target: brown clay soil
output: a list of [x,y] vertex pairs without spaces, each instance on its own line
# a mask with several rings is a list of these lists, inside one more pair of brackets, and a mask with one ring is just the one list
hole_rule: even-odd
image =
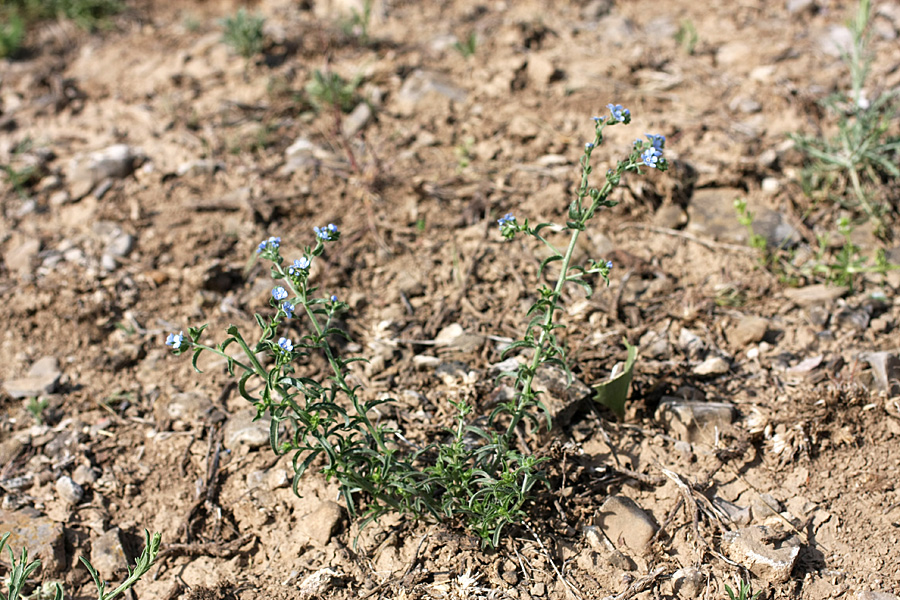
[[[99,536],[117,527],[132,559],[144,528],[163,533],[163,555],[134,591],[140,599],[203,598],[621,598],[726,597],[724,586],[744,577],[767,598],[881,598],[900,591],[900,405],[879,384],[866,353],[898,349],[897,277],[859,276],[855,286],[816,300],[803,280],[799,294],[759,267],[730,206],[736,195],[796,227],[802,247],[833,228],[835,208],[810,203],[799,184],[802,159],[786,135],[830,128],[815,101],[848,85],[846,67],[824,44],[850,16],[854,3],[758,1],[375,1],[367,44],[341,27],[354,3],[263,0],[249,7],[267,17],[264,53],[247,62],[222,44],[220,19],[235,12],[235,1],[134,1],[103,30],[90,34],[65,21],[42,23],[30,32],[25,56],[0,63],[0,164],[38,167],[21,187],[3,182],[0,236],[0,380],[15,383],[42,357],[56,358],[61,373],[38,423],[26,407],[33,400],[0,391],[2,513],[61,523],[62,549],[41,576],[62,581],[71,597],[92,597],[92,583],[77,557],[96,555]],[[529,240],[502,241],[495,220],[509,211],[532,221],[561,221],[577,183],[582,147],[609,101],[629,107],[634,123],[614,129],[594,156],[600,174],[646,132],[666,134],[670,171],[627,176],[615,207],[595,218],[579,249],[580,258],[613,259],[612,283],[588,299],[580,289],[566,290],[562,334],[580,383],[599,384],[627,354],[622,339],[641,346],[625,420],[564,393],[575,412],[549,435],[524,440],[548,461],[549,489],[538,492],[527,522],[507,530],[499,548],[487,551],[459,527],[392,517],[359,531],[336,501],[335,485],[309,472],[296,499],[288,485],[290,465],[254,438],[247,405],[233,389],[223,364],[205,356],[202,376],[164,346],[166,334],[208,322],[207,341],[220,341],[229,323],[252,332],[254,312],[268,310],[269,273],[252,259],[259,240],[280,235],[287,258],[312,240],[312,226],[336,223],[343,237],[317,261],[312,276],[321,289],[349,302],[344,324],[354,341],[344,350],[372,361],[353,372],[367,399],[386,394],[398,399],[381,413],[413,442],[433,439],[453,419],[448,400],[464,397],[483,410],[491,403],[503,339],[519,336],[537,283],[541,249]],[[357,101],[372,106],[368,120],[314,109],[304,87],[317,69],[360,78]],[[881,91],[900,86],[897,5],[875,2],[872,79]],[[119,143],[139,153],[128,172],[85,184],[72,160]],[[661,406],[672,400],[733,403],[733,416],[697,430],[679,426]],[[763,565],[728,543],[729,533],[769,526],[762,550],[794,552],[787,569]],[[599,509],[610,496],[630,498],[644,511],[606,543],[589,526],[615,532]],[[629,533],[646,521],[661,528],[648,544],[630,547]],[[57,481],[67,475],[82,483],[83,497],[68,500]],[[703,225],[711,194],[724,216],[718,230]],[[468,60],[453,45],[475,32],[478,46]],[[698,36],[693,46],[675,35],[692,27]],[[881,242],[862,235],[859,242],[871,253]],[[305,369],[322,373],[318,358]]]

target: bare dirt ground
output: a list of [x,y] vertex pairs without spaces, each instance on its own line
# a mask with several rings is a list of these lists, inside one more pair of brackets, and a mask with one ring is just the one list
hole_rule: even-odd
[[[854,288],[790,288],[759,268],[731,206],[736,196],[797,230],[802,245],[833,229],[834,208],[810,205],[798,183],[802,159],[785,134],[827,127],[815,101],[848,85],[845,68],[831,46],[854,7],[837,2],[629,2],[375,2],[367,45],[340,27],[353,4],[264,0],[249,7],[267,17],[264,54],[246,62],[222,44],[220,19],[238,8],[233,1],[131,3],[106,31],[89,34],[65,22],[44,23],[30,33],[27,56],[0,64],[0,164],[36,167],[34,178],[17,187],[4,182],[0,234],[0,381],[0,472],[2,528],[18,530],[44,561],[43,577],[62,580],[73,598],[95,593],[78,556],[92,556],[107,577],[139,548],[143,528],[163,533],[163,555],[135,590],[140,599],[297,598],[726,598],[724,586],[744,577],[766,598],[888,598],[900,591],[900,404],[878,378],[896,373],[899,278],[859,277]],[[343,237],[318,263],[313,276],[322,289],[349,302],[347,351],[373,360],[354,372],[369,397],[388,393],[398,401],[384,412],[414,442],[432,438],[453,419],[448,400],[464,396],[484,410],[496,389],[490,367],[500,361],[499,338],[520,336],[537,278],[540,250],[527,239],[504,244],[495,225],[499,215],[560,222],[577,183],[580,151],[608,102],[623,103],[633,114],[631,127],[616,127],[594,155],[600,174],[646,132],[666,135],[670,171],[628,177],[617,206],[596,219],[578,252],[615,263],[611,285],[587,300],[579,289],[566,293],[565,337],[580,383],[599,384],[626,355],[623,338],[641,347],[624,422],[605,410],[581,410],[531,447],[547,457],[551,489],[539,493],[526,524],[508,529],[499,549],[486,550],[459,528],[401,518],[383,519],[360,533],[336,500],[335,486],[309,473],[296,499],[289,486],[290,462],[276,460],[220,363],[202,360],[203,376],[164,347],[165,334],[209,322],[208,339],[218,342],[231,322],[251,332],[254,312],[267,310],[268,271],[251,260],[259,240],[278,234],[286,256],[312,241],[312,226],[337,223]],[[900,14],[895,3],[875,2],[872,80],[882,90],[900,86]],[[372,113],[315,112],[304,89],[316,69],[359,78],[358,98]],[[111,170],[85,167],[98,150],[120,154]],[[672,403],[684,402],[696,420],[711,410],[711,420],[685,425]],[[479,42],[468,60],[453,45],[474,32]],[[679,30],[697,32],[695,44],[675,39]],[[26,406],[46,400],[39,423]],[[587,393],[563,394],[576,410]],[[860,243],[872,252],[881,242],[860,234]]]

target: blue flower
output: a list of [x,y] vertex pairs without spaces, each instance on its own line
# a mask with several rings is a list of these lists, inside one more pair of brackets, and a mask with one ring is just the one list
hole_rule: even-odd
[[605,118],[606,117],[599,116],[595,116],[591,118],[595,123],[599,123],[603,121]]
[[318,238],[325,241],[331,241],[335,239],[338,233],[338,227],[332,223],[324,227],[314,227],[314,230]]
[[585,144],[585,150],[590,150],[594,148],[594,144],[590,142],[589,142]]
[[641,159],[646,166],[653,168],[657,168],[658,163],[661,156],[662,156],[662,152],[654,147],[650,147],[643,151],[641,155]]
[[282,337],[278,340],[277,345],[286,353],[290,353],[293,349],[293,345],[290,339]]
[[173,347],[173,349],[178,350],[180,347],[184,339],[183,331],[178,334],[174,334],[170,333],[167,337],[165,344]]
[[274,249],[280,247],[281,238],[273,236],[267,239],[262,241],[258,246],[257,253],[260,253],[270,247]]
[[508,213],[498,220],[498,224],[501,229],[506,225],[511,225],[515,223],[516,217],[512,213]]
[[664,135],[650,134],[644,134],[650,140],[652,147],[658,150],[662,150],[664,147],[666,139]]
[[284,312],[288,318],[292,318],[294,310],[293,304],[289,300],[282,303],[281,307]]
[[607,261],[606,266],[607,269],[612,269],[613,267],[613,262],[611,261]]
[[298,259],[294,260],[293,264],[288,267],[288,271],[289,275],[298,276],[304,270],[308,269],[311,263],[310,259],[305,256]]
[[336,303],[338,300],[337,296],[335,295],[331,295],[330,299],[332,303]]
[[610,111],[612,116],[612,120],[619,122],[623,122],[627,120],[628,117],[630,117],[630,111],[619,104],[608,104],[607,107]]
[[288,293],[283,287],[279,286],[273,289],[271,293],[273,297],[276,301],[280,301],[285,299],[288,297]]

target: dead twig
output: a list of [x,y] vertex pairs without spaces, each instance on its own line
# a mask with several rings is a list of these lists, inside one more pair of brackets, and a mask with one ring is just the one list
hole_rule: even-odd
[[695,538],[704,548],[710,547],[708,543],[699,532],[699,509],[694,498],[694,491],[692,486],[686,482],[676,473],[659,465],[660,468],[664,475],[674,482],[681,492],[684,499],[684,503],[692,518],[692,527]]
[[252,540],[256,542],[257,538],[255,534],[247,534],[239,538],[225,543],[219,541],[184,543],[168,544],[159,551],[158,560],[176,556],[209,556],[219,558],[230,558],[237,554],[245,544]]

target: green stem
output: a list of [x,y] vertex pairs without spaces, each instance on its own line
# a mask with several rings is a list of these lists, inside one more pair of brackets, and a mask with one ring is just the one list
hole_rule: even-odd
[[[582,206],[582,201],[588,194],[588,184],[591,171],[589,164],[590,160],[590,149],[583,160],[582,181],[577,193],[577,207],[580,214],[577,227],[571,228],[572,235],[562,260],[561,271],[550,300],[550,305],[546,310],[543,324],[529,370],[523,382],[522,389],[517,399],[516,407],[506,431],[501,439],[505,447],[508,443],[510,438],[523,417],[529,401],[533,396],[532,386],[536,371],[545,358],[545,346],[557,307],[562,288],[568,278],[568,270],[580,232],[586,222],[592,218],[597,208],[609,195],[615,186],[608,178],[596,196],[592,196],[591,205],[585,210]],[[602,142],[602,131],[605,125],[601,125],[596,131],[593,147],[597,147]],[[616,180],[627,170],[636,169],[635,164],[619,165]]]
[[254,366],[249,366],[245,364],[217,348],[198,343],[191,343],[191,348],[200,348],[211,352],[220,356],[247,371],[252,372],[264,378],[265,376],[265,371],[254,355],[244,341],[238,337],[234,337],[250,359]]
[[554,313],[557,309],[557,303],[563,286],[566,280],[568,268],[581,230],[574,229],[567,250],[563,257],[560,274],[550,301],[550,305],[546,310],[543,325],[529,370],[524,382],[523,388],[517,402],[517,407],[504,436],[504,441],[508,441],[524,415],[525,403],[533,394],[532,387],[534,376],[544,357],[544,345],[553,320]]
[[382,437],[360,405],[357,396],[347,384],[343,372],[335,358],[329,344],[323,337],[324,330],[310,306],[305,287],[298,289],[290,278],[278,264],[274,266],[279,275],[283,277],[294,294],[299,298],[306,314],[315,332],[316,336],[320,341],[320,347],[323,351],[331,367],[339,386],[351,401],[357,413],[362,419],[370,436],[375,440],[378,447],[382,452],[387,452],[387,448]]

